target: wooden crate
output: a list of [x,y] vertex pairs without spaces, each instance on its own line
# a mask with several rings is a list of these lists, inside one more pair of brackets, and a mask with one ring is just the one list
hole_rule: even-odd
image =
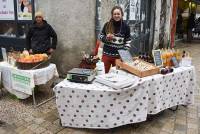
[[117,59],[116,62],[116,66],[118,69],[122,69],[134,74],[140,77],[150,76],[151,75],[158,74],[159,72],[159,68],[150,63],[143,61],[141,62],[145,62],[145,63],[150,65],[153,66],[154,66],[154,68],[150,70],[142,71],[141,71],[133,66],[127,65],[129,64],[124,63],[119,59]]

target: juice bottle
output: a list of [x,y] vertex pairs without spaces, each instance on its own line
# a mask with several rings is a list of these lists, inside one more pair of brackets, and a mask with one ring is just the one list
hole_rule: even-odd
[[170,59],[169,57],[170,62],[170,66],[173,66],[172,58],[175,54],[174,53],[173,47],[171,50],[170,48]]
[[165,68],[166,64],[166,58],[167,60],[166,54],[166,50],[165,49],[160,52],[162,52],[161,57],[163,61],[163,65]]
[[165,55],[166,59],[166,66],[169,66],[169,58],[170,56],[169,49],[166,49]]
[[176,52],[176,57],[178,62],[180,62],[181,58],[181,53],[179,49],[177,49]]

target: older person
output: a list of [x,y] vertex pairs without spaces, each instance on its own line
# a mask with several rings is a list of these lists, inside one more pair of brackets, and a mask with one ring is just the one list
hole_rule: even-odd
[[27,48],[29,51],[29,53],[46,53],[50,54],[56,49],[57,41],[57,35],[53,28],[52,28],[50,24],[49,25],[45,19],[44,21],[44,16],[42,12],[40,11],[39,11],[35,13],[35,20],[32,26],[29,30],[26,39]]

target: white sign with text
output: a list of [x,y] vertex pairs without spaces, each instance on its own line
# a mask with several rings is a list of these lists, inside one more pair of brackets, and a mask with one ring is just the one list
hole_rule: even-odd
[[14,1],[12,0],[0,0],[0,20],[14,20],[15,19],[14,14]]
[[32,73],[27,72],[13,69],[11,72],[11,78],[12,84],[12,88],[16,90],[27,94],[32,95],[32,91],[34,87],[34,81]]

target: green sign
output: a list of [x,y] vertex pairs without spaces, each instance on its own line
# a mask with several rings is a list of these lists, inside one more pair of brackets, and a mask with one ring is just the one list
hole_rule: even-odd
[[16,74],[12,74],[13,80],[24,84],[26,85],[30,85],[30,78],[28,77]]
[[28,94],[32,95],[32,89],[34,88],[34,84],[33,75],[30,73],[26,71],[13,69],[11,72],[11,78],[12,84],[12,88],[18,91]]

